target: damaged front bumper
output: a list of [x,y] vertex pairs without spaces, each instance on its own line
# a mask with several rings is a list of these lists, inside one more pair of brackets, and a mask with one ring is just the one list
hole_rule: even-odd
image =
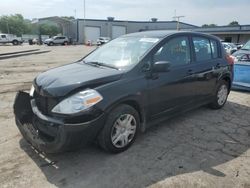
[[83,145],[94,140],[102,128],[106,115],[102,114],[93,120],[86,122],[74,124],[69,124],[64,122],[63,119],[55,118],[44,115],[40,112],[35,103],[34,99],[31,98],[28,93],[27,93],[21,91],[17,93],[14,104],[14,111],[16,123],[21,133],[26,140],[37,149],[46,153],[56,153],[74,149],[75,148]]

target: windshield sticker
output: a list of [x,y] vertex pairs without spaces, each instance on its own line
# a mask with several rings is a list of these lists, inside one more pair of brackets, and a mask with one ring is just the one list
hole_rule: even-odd
[[159,39],[155,38],[142,38],[141,37],[140,42],[146,42],[155,43],[159,41]]

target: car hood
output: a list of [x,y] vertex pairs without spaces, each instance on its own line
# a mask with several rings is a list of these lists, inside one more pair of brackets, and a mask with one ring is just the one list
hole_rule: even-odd
[[34,87],[38,93],[44,96],[57,97],[61,97],[66,95],[75,90],[79,89],[92,88],[111,82],[115,81],[121,78],[123,71],[104,67],[96,67],[91,65],[87,65],[81,62],[78,62],[55,68],[45,72],[38,75],[34,82]]
[[54,39],[49,38],[51,39],[46,39],[45,42],[52,41]]
[[232,55],[236,57],[238,55],[243,54],[241,55],[246,54],[250,54],[250,50],[241,50],[243,49],[239,50],[232,54]]

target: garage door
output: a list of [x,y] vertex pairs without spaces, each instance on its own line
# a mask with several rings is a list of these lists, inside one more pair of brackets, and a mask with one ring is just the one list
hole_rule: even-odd
[[98,38],[100,37],[100,28],[98,27],[85,27],[85,34],[86,40],[84,41],[88,42],[86,41],[90,40],[93,42],[91,43],[96,43]]
[[126,27],[122,26],[112,26],[112,39],[116,38],[122,35],[126,34]]

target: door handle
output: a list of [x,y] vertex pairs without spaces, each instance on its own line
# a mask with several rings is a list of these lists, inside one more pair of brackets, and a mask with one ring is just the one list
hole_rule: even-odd
[[192,71],[191,69],[187,71],[188,76],[189,75],[193,75],[194,74],[193,69]]

